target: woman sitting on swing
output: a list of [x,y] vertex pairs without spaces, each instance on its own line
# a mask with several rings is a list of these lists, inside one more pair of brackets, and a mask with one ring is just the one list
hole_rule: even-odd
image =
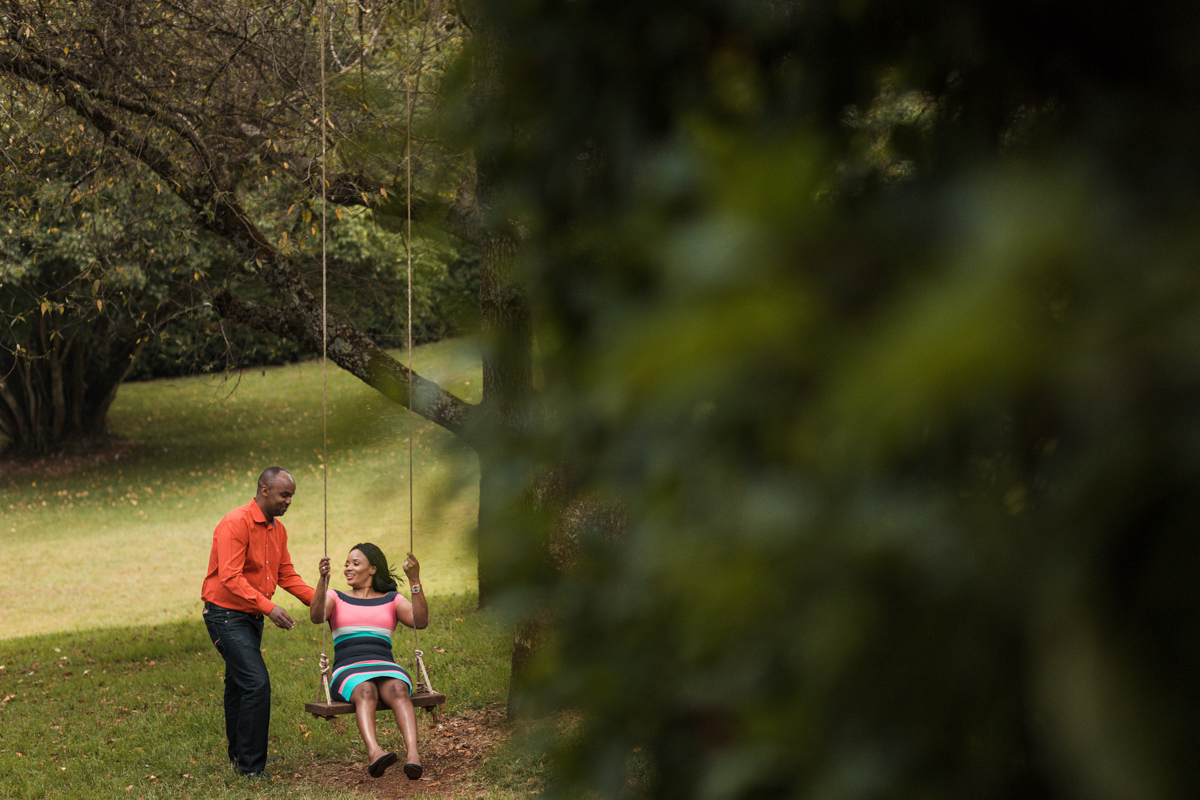
[[414,684],[408,673],[395,662],[392,652],[392,635],[398,622],[420,630],[427,626],[429,615],[425,595],[421,592],[418,561],[410,552],[402,567],[411,587],[412,603],[397,593],[397,580],[380,548],[368,542],[352,547],[345,564],[345,573],[350,592],[329,590],[330,559],[326,555],[319,563],[320,576],[310,608],[310,618],[315,625],[329,621],[335,649],[331,685],[332,697],[354,704],[358,729],[367,747],[368,773],[376,779],[398,760],[396,753],[385,751],[377,742],[375,717],[380,702],[392,709],[407,750],[403,771],[412,780],[420,779],[422,771],[418,749],[415,712],[410,697]]

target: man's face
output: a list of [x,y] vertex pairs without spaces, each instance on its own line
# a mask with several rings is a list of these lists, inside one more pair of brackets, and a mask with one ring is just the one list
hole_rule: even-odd
[[261,487],[259,491],[260,505],[264,513],[274,517],[283,515],[289,507],[296,488],[293,478],[286,472],[279,472],[269,487]]

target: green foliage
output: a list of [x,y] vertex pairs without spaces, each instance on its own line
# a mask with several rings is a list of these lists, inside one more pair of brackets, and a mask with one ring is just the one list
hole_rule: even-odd
[[[407,341],[408,307],[408,266],[404,236],[375,221],[377,214],[360,208],[330,214],[327,247],[327,285],[330,311],[350,319],[383,347],[404,347]],[[134,381],[289,363],[313,355],[294,342],[223,321],[208,306],[202,306],[176,318],[150,336],[128,378]],[[412,252],[413,264],[412,317],[414,345],[434,342],[474,330],[473,296],[478,292],[478,256],[470,248],[440,239],[414,236]],[[296,211],[264,229],[271,234],[290,241],[298,263],[315,285],[321,282],[320,241],[311,234],[312,209]],[[245,275],[242,291],[244,297],[269,301],[267,290]],[[289,238],[282,233],[289,230],[302,232]]]
[[147,344],[139,353],[125,380],[135,381],[223,372],[229,370],[279,365],[294,362],[307,355],[299,346],[269,334],[256,332],[240,326],[225,324],[209,308],[203,307],[170,321],[163,329],[147,337]]
[[374,177],[391,185],[384,196],[370,198],[372,206],[391,208],[398,219],[403,219],[407,200],[404,188],[411,170],[415,196],[442,193],[473,175],[471,152],[453,146],[439,123],[447,103],[454,101],[455,94],[447,89],[451,68],[462,55],[462,29],[451,8],[441,8],[437,4],[407,3],[376,8],[378,35],[366,61],[331,77],[329,89],[341,99],[370,111],[348,135],[341,138],[333,154],[338,169]]
[[[335,270],[331,293],[339,309],[376,340],[385,346],[400,347],[406,343],[408,316],[408,254],[403,230],[392,230],[396,221],[383,214],[357,210],[346,212],[340,222],[331,228],[329,259]],[[411,294],[413,337],[414,343],[425,343],[468,332],[473,329],[479,278],[477,251],[444,237],[414,235],[411,248],[412,290]]]
[[[1,11],[0,78],[5,88],[1,131],[10,147],[0,201],[25,238],[4,254],[3,281],[35,280],[30,263],[60,265],[55,287],[78,295],[94,283],[98,267],[125,277],[130,285],[112,287],[125,327],[103,327],[75,348],[79,357],[109,365],[80,431],[52,421],[73,413],[54,400],[56,353],[0,341],[18,361],[28,356],[51,367],[23,372],[12,396],[37,395],[23,410],[7,396],[8,415],[0,414],[0,428],[16,449],[43,451],[85,434],[102,434],[109,392],[144,346],[133,376],[148,378],[279,363],[301,356],[301,346],[278,338],[317,339],[295,320],[314,310],[289,307],[282,297],[319,295],[322,246],[321,197],[329,198],[330,309],[389,347],[403,344],[407,280],[397,268],[398,237],[382,234],[359,211],[369,208],[393,222],[415,191],[419,214],[432,221],[447,202],[439,190],[444,176],[470,176],[464,157],[428,133],[440,75],[461,38],[453,18],[428,7],[330,3],[319,26],[311,8],[286,0],[247,5],[237,0],[215,2],[187,11],[153,2],[133,2],[116,9],[108,0],[18,2]],[[416,341],[430,341],[471,328],[464,302],[477,284],[476,258],[468,248],[419,232],[414,237],[414,324]],[[233,330],[216,322],[205,303],[227,294],[260,306],[240,321],[270,334]],[[43,287],[8,286],[35,307],[62,312],[64,303]],[[75,214],[73,225],[50,217],[37,194],[52,191],[56,216]],[[55,338],[75,320],[41,320],[43,337]],[[305,290],[288,293],[269,280],[280,271]],[[9,317],[20,325],[30,317],[14,306]]]
[[[101,399],[128,367],[131,379],[140,380],[286,363],[307,354],[300,346],[266,333],[222,323],[203,301],[221,286],[237,283],[248,299],[267,299],[270,293],[227,243],[197,231],[181,202],[141,170],[119,163],[78,131],[55,139],[67,125],[60,119],[40,120],[25,107],[16,103],[17,116],[0,129],[26,141],[4,165],[5,195],[0,224],[8,234],[0,251],[0,311],[7,325],[0,344],[9,357],[5,365],[23,353],[26,360],[45,361],[49,355],[32,340],[40,336],[73,342],[80,357],[100,367]],[[407,264],[405,243],[394,216],[355,208],[330,210],[328,248],[331,311],[349,316],[384,346],[403,346],[407,336]],[[437,340],[473,329],[471,306],[478,287],[478,256],[461,244],[428,235],[413,238],[413,322],[415,343]],[[315,284],[320,282],[319,206],[288,194],[296,188],[277,181],[249,194],[250,208],[264,217],[263,231],[292,253]],[[79,433],[71,430],[26,448],[25,438],[0,416],[0,427],[19,449],[46,450]],[[48,394],[47,389],[35,375],[31,379],[37,391]],[[92,432],[103,432],[102,413]]]
[[[1200,565],[1194,520],[1200,459],[1196,444],[1200,325],[1195,223],[1200,166],[1189,137],[1200,121],[1185,96],[1200,84],[1187,44],[1197,31],[1186,4],[1120,9],[1043,4],[667,2],[490,4],[478,27],[500,44],[500,97],[483,107],[478,140],[499,167],[500,215],[529,230],[520,261],[532,293],[553,418],[548,428],[508,447],[512,462],[537,457],[579,466],[582,491],[621,505],[630,523],[618,541],[584,530],[578,571],[514,570],[512,601],[554,607],[562,624],[531,669],[525,697],[545,710],[579,709],[582,729],[557,753],[562,795],[621,796],[639,788],[660,797],[1172,798],[1200,790],[1195,714],[1200,602],[1187,588]],[[864,130],[862,117],[902,106],[909,99],[934,100],[933,119],[905,113]],[[543,520],[518,518],[516,551],[536,552]],[[630,764],[644,757],[652,767],[646,784],[630,783]]]
[[[43,452],[104,434],[107,407],[138,351],[155,330],[186,309],[198,294],[200,273],[208,274],[218,253],[197,238],[176,198],[145,189],[95,152],[69,139],[35,150],[30,144],[12,149],[2,168],[6,191],[0,199],[0,226],[6,233],[0,253],[0,432],[18,452]],[[3,130],[13,132],[19,127],[10,122]]]

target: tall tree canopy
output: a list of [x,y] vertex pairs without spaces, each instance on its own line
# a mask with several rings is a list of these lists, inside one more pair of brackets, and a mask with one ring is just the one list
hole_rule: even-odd
[[[321,330],[320,302],[302,268],[318,253],[321,195],[340,209],[367,206],[394,215],[403,202],[408,176],[414,175],[416,217],[437,216],[454,231],[453,205],[429,188],[429,175],[455,180],[455,156],[438,150],[438,143],[406,137],[409,121],[422,119],[431,94],[409,92],[424,65],[435,67],[456,23],[451,18],[422,19],[419,28],[407,10],[387,4],[329,4],[324,25],[311,4],[291,2],[133,2],[5,2],[0,64],[11,99],[6,124],[11,147],[28,150],[24,165],[45,155],[46,142],[78,163],[78,178],[58,201],[64,207],[114,178],[136,182],[146,191],[174,196],[176,217],[159,220],[188,238],[202,232],[232,246],[221,273],[209,276],[203,287],[217,310],[228,319],[291,338],[312,353],[328,341],[331,359],[396,400],[407,402],[407,372],[335,309],[325,332]],[[461,433],[466,405],[419,380],[421,413]],[[4,200],[15,213],[34,219],[20,184],[5,181]],[[321,92],[321,50],[325,50],[327,89]],[[23,166],[10,160],[8,174],[19,174]],[[28,348],[15,354],[16,361],[32,356]]]
[[0,125],[12,140],[0,169],[7,195],[0,217],[5,235],[0,243],[0,421],[0,430],[13,450],[40,453],[89,438],[102,429],[109,405],[151,331],[163,325],[200,295],[193,275],[208,271],[215,254],[179,223],[182,212],[175,198],[131,181],[121,181],[124,171],[109,158],[108,171],[97,168],[105,156],[68,139],[33,146],[38,137],[11,118]]

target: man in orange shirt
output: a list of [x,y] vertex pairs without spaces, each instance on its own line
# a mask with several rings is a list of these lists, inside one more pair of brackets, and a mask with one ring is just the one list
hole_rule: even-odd
[[281,629],[290,630],[295,624],[288,612],[270,599],[277,587],[281,587],[309,606],[314,592],[295,571],[287,547],[286,529],[278,519],[290,507],[296,486],[291,474],[279,467],[269,467],[259,477],[256,496],[251,502],[226,514],[214,531],[208,570],[202,586],[205,623],[213,643],[226,662],[224,704],[229,759],[234,768],[248,777],[267,777],[266,770],[271,691],[269,674],[260,650],[265,616]]

